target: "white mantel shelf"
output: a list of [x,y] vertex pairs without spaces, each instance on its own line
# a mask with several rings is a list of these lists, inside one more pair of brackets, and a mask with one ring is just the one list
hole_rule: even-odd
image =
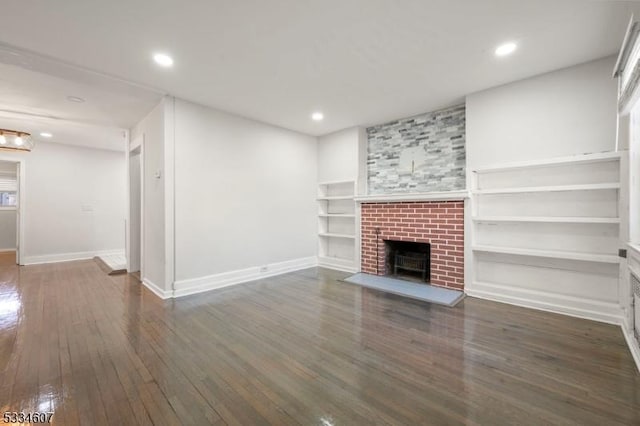
[[431,201],[440,201],[463,200],[469,197],[469,192],[466,190],[461,190],[459,191],[447,191],[439,192],[417,193],[387,194],[381,194],[358,196],[355,197],[355,201],[359,203],[391,202]]

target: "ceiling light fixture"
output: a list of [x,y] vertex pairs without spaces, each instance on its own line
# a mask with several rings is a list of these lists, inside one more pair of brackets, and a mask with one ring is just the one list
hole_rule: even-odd
[[517,48],[517,44],[513,42],[508,42],[498,46],[495,50],[495,55],[498,56],[505,56],[510,54],[514,52]]
[[71,102],[78,103],[84,103],[85,101],[86,100],[80,97],[74,96],[67,96],[67,100]]
[[324,118],[324,116],[322,112],[314,112],[311,116],[312,120],[317,121],[322,121]]
[[35,143],[30,134],[26,132],[4,129],[0,129],[0,149],[10,150],[31,151],[33,148]]
[[159,65],[163,67],[169,67],[173,66],[174,61],[173,60],[170,56],[162,53],[155,53],[153,57],[154,61]]
[[41,136],[45,138],[51,138],[53,136],[52,133],[46,132],[41,132],[40,135]]

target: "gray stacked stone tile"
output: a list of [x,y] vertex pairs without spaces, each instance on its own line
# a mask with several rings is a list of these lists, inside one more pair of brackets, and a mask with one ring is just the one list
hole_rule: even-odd
[[459,190],[465,188],[465,105],[460,105],[450,108],[367,128],[368,144],[368,194],[404,193]]

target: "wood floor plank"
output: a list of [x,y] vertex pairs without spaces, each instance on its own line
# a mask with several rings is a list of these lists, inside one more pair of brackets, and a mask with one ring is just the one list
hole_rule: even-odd
[[640,379],[619,327],[471,298],[452,308],[410,300],[341,282],[347,274],[315,268],[170,301],[160,300],[130,275],[108,276],[91,260],[19,267],[0,258],[0,406],[6,411],[53,410],[53,424],[77,425],[272,424],[279,425],[396,424],[528,424],[640,425]]

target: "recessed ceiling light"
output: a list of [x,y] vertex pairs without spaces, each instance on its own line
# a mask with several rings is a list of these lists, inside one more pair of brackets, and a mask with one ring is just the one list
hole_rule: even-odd
[[84,103],[85,101],[86,100],[80,97],[74,96],[67,96],[67,100],[71,102],[78,103]]
[[51,138],[53,136],[52,133],[46,132],[41,132],[40,135],[41,136],[45,138]]
[[171,57],[165,54],[161,53],[156,53],[158,54],[154,54],[153,58],[155,62],[159,65],[163,67],[169,67],[173,66],[174,61]]
[[516,43],[512,42],[502,44],[495,49],[495,55],[498,56],[504,56],[508,55],[512,53],[516,50],[517,46]]
[[314,112],[311,116],[312,120],[317,121],[322,121],[324,117],[323,113],[319,112]]

